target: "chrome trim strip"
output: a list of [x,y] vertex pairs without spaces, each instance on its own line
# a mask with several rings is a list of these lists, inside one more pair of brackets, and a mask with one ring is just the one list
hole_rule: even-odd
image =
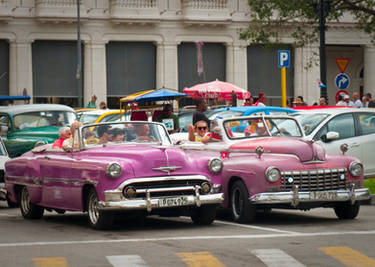
[[295,207],[300,203],[313,202],[332,202],[349,201],[366,200],[370,198],[370,193],[368,188],[354,189],[341,190],[319,191],[311,191],[312,192],[336,192],[336,198],[326,200],[322,199],[310,199],[310,191],[306,191],[302,192],[298,192],[298,187],[293,191],[284,192],[266,193],[262,193],[256,194],[250,197],[249,201],[254,204],[279,204],[283,203],[288,204],[288,203]]
[[40,183],[41,179],[42,178],[37,177],[33,177],[19,176],[11,176],[7,175],[6,177],[5,175],[5,179],[7,183],[9,178],[14,179],[24,180],[29,181],[33,181],[37,183]]
[[21,185],[32,187],[42,187],[42,185],[38,184],[33,184],[21,182],[7,181],[8,184],[12,184]]
[[154,198],[148,197],[144,200],[134,200],[112,201],[99,201],[98,208],[102,210],[147,210],[149,213],[152,209],[161,208],[173,208],[187,206],[195,206],[200,207],[197,205],[216,204],[223,203],[224,199],[223,193],[216,193],[218,194],[199,195],[199,200],[196,195],[187,195],[187,202],[185,205],[169,207],[159,207],[159,200],[170,197],[160,197]]
[[6,178],[6,182],[9,183],[17,184],[21,184],[22,182],[13,181],[9,181],[8,178],[28,181],[33,181],[37,184],[39,184],[42,182],[59,182],[67,184],[68,183],[76,184],[79,183],[84,184],[88,183],[93,184],[98,184],[98,181],[90,180],[69,179],[67,178],[54,178],[48,177],[42,178],[34,177],[14,176],[7,176]]

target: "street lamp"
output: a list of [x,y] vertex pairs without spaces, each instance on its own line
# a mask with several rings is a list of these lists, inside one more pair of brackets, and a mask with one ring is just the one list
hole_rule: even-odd
[[81,76],[82,78],[81,72],[82,68],[81,67],[81,46],[80,27],[80,0],[76,0],[77,2],[77,64],[76,77],[77,81],[78,99],[78,107],[83,106],[82,101],[82,89]]
[[320,96],[326,98],[327,101],[327,86],[326,68],[326,64],[325,41],[325,34],[326,26],[325,28],[326,19],[329,13],[331,4],[330,5],[331,0],[313,0],[312,2],[313,8],[314,6],[315,13],[319,18],[320,43],[320,79],[323,84],[326,85],[325,88],[323,85],[321,88]]

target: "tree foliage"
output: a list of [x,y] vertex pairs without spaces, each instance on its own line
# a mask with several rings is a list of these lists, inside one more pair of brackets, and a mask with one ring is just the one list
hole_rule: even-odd
[[[280,38],[280,33],[286,30],[291,32],[296,47],[300,47],[319,41],[319,31],[318,27],[319,19],[317,14],[316,7],[320,0],[248,0],[251,11],[251,22],[248,28],[240,31],[240,39],[248,40],[252,43],[270,45],[270,44],[281,43]],[[329,3],[329,11],[327,17],[327,26],[331,22],[339,22],[344,15],[351,15],[356,22],[358,27],[369,35],[372,41],[375,42],[375,0],[322,0]]]

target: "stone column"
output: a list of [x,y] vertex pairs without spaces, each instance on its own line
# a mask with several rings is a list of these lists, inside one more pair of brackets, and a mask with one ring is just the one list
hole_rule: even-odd
[[163,42],[156,42],[157,49],[156,50],[156,88],[160,88],[164,86],[165,82],[165,75],[164,71],[165,67],[164,67],[165,62],[164,61],[165,55],[164,50],[164,46]]
[[34,41],[32,40],[15,39],[17,40],[9,40],[10,47],[9,60],[9,95],[22,95],[24,87],[27,89],[27,93],[31,98],[31,104],[33,97],[33,87],[32,64],[32,54],[31,43]]
[[248,78],[247,59],[247,48],[246,46],[238,45],[234,45],[233,53],[234,57],[233,66],[233,78],[234,76],[233,83],[236,85],[246,90],[248,90],[248,81],[247,76]]
[[105,101],[107,104],[107,93],[106,60],[106,42],[102,41],[84,41],[84,63],[83,67],[84,79],[84,88],[83,93],[84,105],[90,101],[93,94],[94,94],[98,97],[97,102],[97,106],[101,101]]
[[163,70],[164,76],[164,87],[172,89],[174,89],[178,92],[178,75],[177,44],[174,42],[165,42],[163,43],[164,49],[164,57],[163,64],[164,72]]
[[234,69],[234,48],[233,43],[226,43],[226,81],[232,83],[234,83],[234,74],[235,76]]
[[310,67],[311,60],[318,60],[317,58],[313,58],[314,52],[319,52],[319,46],[311,46],[309,47],[299,48],[295,48],[294,76],[294,95],[295,97],[300,95],[303,96],[304,100],[308,105],[312,105],[314,102],[318,102],[320,97],[320,89],[317,81],[320,77],[320,67],[313,62]]
[[375,50],[375,46],[371,45],[368,45],[364,47],[364,78],[363,76],[364,84],[364,93],[371,93],[373,98],[375,98]]

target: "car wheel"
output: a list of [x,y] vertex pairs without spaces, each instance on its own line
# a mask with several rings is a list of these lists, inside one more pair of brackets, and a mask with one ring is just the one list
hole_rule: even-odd
[[44,208],[30,202],[30,196],[28,191],[26,187],[23,187],[21,192],[20,203],[20,209],[23,217],[27,219],[38,219],[42,218],[44,212]]
[[358,215],[360,208],[360,203],[357,201],[356,201],[353,206],[350,202],[339,203],[335,205],[334,209],[335,213],[339,219],[354,219]]
[[240,223],[244,223],[252,221],[255,219],[255,214],[256,210],[254,205],[249,202],[248,198],[249,194],[247,189],[245,185],[242,181],[239,180],[235,182],[231,188],[230,193],[230,197],[231,211],[233,220]]
[[9,208],[14,208],[19,206],[18,203],[14,202],[9,199],[8,195],[7,194],[6,199],[7,203]]
[[214,221],[216,214],[217,205],[205,205],[198,208],[195,208],[192,213],[191,216],[192,221],[196,224],[201,225],[210,225]]
[[109,212],[102,211],[98,209],[98,204],[99,200],[95,189],[92,188],[89,192],[87,200],[87,203],[88,217],[90,225],[95,229],[99,230],[103,230],[108,228],[112,225],[113,221],[113,213]]

